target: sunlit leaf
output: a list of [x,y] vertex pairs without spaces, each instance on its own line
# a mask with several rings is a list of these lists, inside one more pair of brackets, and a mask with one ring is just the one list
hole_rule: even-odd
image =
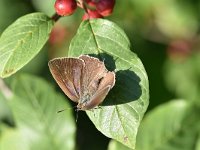
[[124,31],[115,24],[109,21],[101,19],[96,20],[86,21],[81,24],[77,33],[71,43],[69,52],[69,56],[78,56],[82,54],[88,54],[99,57],[100,59],[104,61],[106,65],[109,70],[115,70],[116,74],[116,83],[114,87],[109,94],[103,103],[100,109],[95,109],[91,111],[87,111],[87,113],[90,118],[95,125],[97,129],[105,135],[109,137],[117,140],[131,148],[135,148],[135,142],[138,129],[143,116],[148,106],[149,101],[149,94],[148,79],[144,68],[142,63],[138,57],[130,49],[130,43]]
[[11,75],[17,71],[30,61],[35,55],[39,52],[46,42],[48,38],[54,23],[54,21],[43,13],[32,13],[34,14],[29,14],[22,17],[18,19],[6,29],[3,33],[0,38],[0,62],[1,60],[0,67],[0,77],[7,77]]

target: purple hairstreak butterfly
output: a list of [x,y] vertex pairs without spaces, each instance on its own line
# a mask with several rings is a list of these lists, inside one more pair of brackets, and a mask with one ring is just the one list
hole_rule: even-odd
[[73,101],[77,103],[78,103],[77,108],[77,110],[87,110],[92,109],[99,105],[101,103],[102,103],[108,93],[115,84],[115,73],[107,70],[104,63],[98,59],[94,57],[91,57],[87,55],[81,55],[80,57],[76,58],[69,58],[65,57],[61,58],[56,58],[52,60],[49,61],[49,66],[51,73],[58,84],[64,93]]

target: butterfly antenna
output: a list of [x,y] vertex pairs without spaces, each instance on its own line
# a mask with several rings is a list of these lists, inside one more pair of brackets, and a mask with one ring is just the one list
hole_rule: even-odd
[[61,112],[71,109],[73,109],[77,106],[75,106],[71,108],[68,108],[57,111],[57,113],[61,113]]
[[57,113],[60,113],[66,110],[67,110],[69,109],[65,109],[57,111]]

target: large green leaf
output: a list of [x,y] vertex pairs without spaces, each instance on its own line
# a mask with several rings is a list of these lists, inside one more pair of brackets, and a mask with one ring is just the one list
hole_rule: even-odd
[[21,68],[26,64],[39,52],[46,42],[48,38],[54,23],[54,21],[43,13],[32,13],[34,14],[29,14],[20,18],[17,20],[6,29],[3,33],[0,38],[0,62],[1,60],[0,67],[0,77],[7,77],[19,70]]
[[70,150],[74,149],[74,140],[75,126],[74,121],[71,110],[66,110],[65,112],[57,114],[57,111],[66,108],[70,107],[64,97],[56,93],[54,89],[47,83],[41,79],[37,78],[33,76],[25,75],[18,75],[8,81],[9,86],[15,95],[10,102],[10,106],[13,111],[13,114],[16,122],[16,126],[20,133],[16,132],[22,137],[17,139],[19,143],[23,142],[25,147],[29,147],[27,149],[34,150],[38,149],[47,150],[51,149],[60,150]]
[[116,74],[116,83],[114,87],[109,94],[106,99],[103,103],[101,109],[95,109],[92,111],[86,111],[89,117],[95,125],[97,129],[105,135],[118,141],[126,145],[131,148],[134,148],[136,139],[137,131],[143,116],[148,106],[149,100],[149,94],[148,79],[144,68],[140,60],[130,49],[130,44],[128,39],[124,32],[115,24],[109,21],[101,19],[96,20],[86,21],[80,25],[78,32],[74,38],[71,43],[69,52],[69,56],[78,56],[82,54],[90,54],[94,56],[98,56],[102,61],[103,59],[106,65],[109,70],[115,70]]
[[198,150],[197,147],[199,136],[199,132],[200,120],[199,116],[200,110],[199,108],[193,105],[192,105],[185,100],[174,100],[172,101],[167,103],[160,106],[159,106],[147,114],[146,118],[143,120],[138,133],[136,150]]
[[114,140],[111,140],[109,143],[108,150],[131,150],[131,149]]

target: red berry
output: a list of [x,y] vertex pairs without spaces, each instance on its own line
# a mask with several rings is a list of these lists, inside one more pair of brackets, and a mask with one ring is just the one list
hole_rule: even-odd
[[85,20],[98,18],[102,18],[104,17],[95,10],[88,10],[88,13],[85,13],[82,18],[82,20]]
[[96,8],[99,13],[103,16],[109,16],[112,12],[115,4],[115,0],[99,0],[96,4]]
[[77,5],[76,0],[56,0],[54,7],[56,11],[57,14],[61,16],[68,16],[72,14],[73,14],[77,7]]
[[66,27],[61,24],[57,23],[52,30],[50,35],[49,42],[51,45],[57,45],[62,44],[65,40],[67,36],[68,32],[67,34],[67,30]]

